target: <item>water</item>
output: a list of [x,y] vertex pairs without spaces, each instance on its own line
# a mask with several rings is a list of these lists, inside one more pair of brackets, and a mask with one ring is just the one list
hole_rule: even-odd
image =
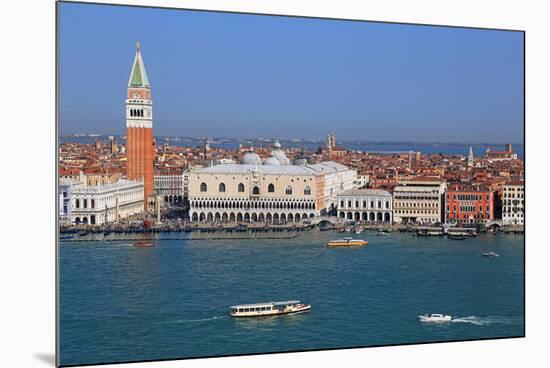
[[[326,241],[339,237],[337,233],[312,230],[289,240],[240,240],[222,241],[160,240],[151,248],[134,248],[127,241],[105,242],[62,243],[60,247],[61,281],[61,361],[63,365],[284,351],[519,336],[524,335],[523,304],[524,289],[523,235],[488,234],[462,241],[419,237],[398,233],[382,236],[367,232],[359,237],[369,239],[369,246],[361,248],[326,248]],[[233,304],[298,299],[312,304],[312,311],[306,314],[248,319],[228,318],[228,307]],[[419,323],[417,316],[424,313],[450,313],[456,320],[446,324]],[[500,253],[496,258],[480,257],[481,253],[490,251]],[[167,234],[163,238],[183,236]]]
[[[424,154],[436,154],[467,155],[471,145],[475,157],[484,156],[488,148],[494,151],[504,151],[504,144],[462,143],[455,143],[385,142],[347,141],[338,141],[338,145],[351,150],[380,153],[389,152],[401,152],[418,151]],[[250,144],[256,146],[260,145],[264,146],[268,146],[273,143],[269,141],[261,141],[253,139],[238,141],[239,140],[228,141],[214,141],[210,143],[211,147],[215,147],[227,149],[237,149],[240,143],[246,145]],[[192,147],[203,146],[205,139],[193,138],[188,138],[184,141],[178,141],[168,140],[162,137],[157,137],[157,144],[160,145],[167,143],[171,145]],[[325,141],[317,142],[305,141],[297,142],[281,140],[283,147],[292,148],[302,148],[315,151],[320,147],[324,147]],[[106,141],[106,136],[96,137],[85,137],[61,136],[60,142],[74,142],[92,144],[98,139]],[[524,159],[524,146],[521,144],[513,144],[513,151],[517,153],[519,159]],[[119,142],[125,142],[120,137],[116,137]]]

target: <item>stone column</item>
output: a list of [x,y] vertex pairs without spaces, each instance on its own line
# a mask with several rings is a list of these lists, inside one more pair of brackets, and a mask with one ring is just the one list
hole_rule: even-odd
[[160,197],[157,195],[155,199],[156,199],[156,204],[157,220],[156,224],[162,224],[161,220],[160,219]]

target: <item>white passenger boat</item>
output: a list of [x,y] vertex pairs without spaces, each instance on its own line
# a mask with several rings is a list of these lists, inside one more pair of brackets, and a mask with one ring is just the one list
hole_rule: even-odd
[[271,302],[251,304],[246,304],[231,306],[230,313],[231,317],[256,317],[289,314],[296,314],[309,312],[312,305],[303,303],[297,300],[287,301]]
[[450,322],[453,318],[449,315],[437,314],[433,314],[427,315],[429,314],[423,314],[425,315],[418,316],[421,322]]

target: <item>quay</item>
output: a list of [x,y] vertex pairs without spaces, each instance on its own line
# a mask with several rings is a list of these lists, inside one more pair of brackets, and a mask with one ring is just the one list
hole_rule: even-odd
[[[317,228],[322,231],[336,231],[340,233],[350,233],[359,234],[364,231],[389,233],[394,232],[404,232],[413,234],[417,236],[439,236],[474,237],[483,232],[501,232],[505,234],[524,234],[524,226],[480,227],[454,227],[447,224],[426,226],[414,225],[364,223],[360,222],[329,224],[322,222],[313,223],[307,222],[283,224],[233,223],[229,224],[209,223],[194,224],[186,223],[171,223],[155,224],[147,226],[136,226],[132,224],[86,225],[62,226],[60,230],[60,240],[67,242],[104,241],[132,241],[147,238],[156,239],[156,234],[167,233],[183,233],[187,235],[171,237],[170,240],[209,240],[282,239],[291,239],[297,237],[299,232],[308,231]],[[122,237],[111,237],[110,234],[118,234]]]

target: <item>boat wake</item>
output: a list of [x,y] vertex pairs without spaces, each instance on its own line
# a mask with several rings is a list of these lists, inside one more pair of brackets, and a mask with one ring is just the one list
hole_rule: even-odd
[[192,323],[210,321],[225,318],[227,318],[227,316],[214,316],[214,317],[198,319],[190,319],[186,320],[182,319],[180,320],[161,322],[164,323]]
[[498,324],[513,324],[518,322],[510,318],[498,316],[487,316],[485,317],[471,316],[464,317],[454,318],[450,321],[453,323],[468,323],[481,326],[485,325]]

